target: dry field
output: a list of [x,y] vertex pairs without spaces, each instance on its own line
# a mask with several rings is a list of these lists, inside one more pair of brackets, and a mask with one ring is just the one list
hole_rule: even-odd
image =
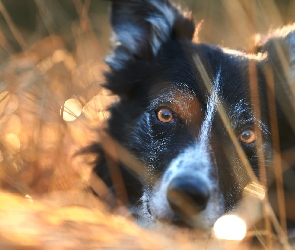
[[[250,230],[243,242],[217,240],[210,234],[165,226],[150,230],[139,228],[132,220],[123,207],[114,211],[101,201],[93,197],[89,189],[90,184],[95,189],[104,190],[104,185],[91,174],[92,155],[72,157],[78,150],[93,141],[100,140],[99,135],[108,114],[105,108],[117,99],[100,86],[104,81],[103,71],[107,69],[102,60],[109,50],[110,28],[108,22],[108,3],[104,1],[78,0],[0,0],[0,201],[0,249],[248,249],[249,240],[254,233]],[[295,0],[289,0],[219,0],[182,0],[182,5],[193,11],[197,22],[203,21],[199,36],[200,41],[218,44],[232,48],[250,49],[256,33],[267,33],[270,28],[277,28],[289,23],[295,22]],[[271,246],[266,242],[262,249],[292,249],[284,240],[275,237]]]

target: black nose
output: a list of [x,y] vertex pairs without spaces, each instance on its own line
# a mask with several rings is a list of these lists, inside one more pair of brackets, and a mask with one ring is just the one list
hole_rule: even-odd
[[196,215],[200,212],[206,208],[207,203],[210,196],[210,192],[206,183],[202,179],[196,178],[189,176],[180,176],[182,177],[177,177],[172,180],[169,185],[167,191],[167,199],[172,210],[176,213],[182,217],[190,217]]

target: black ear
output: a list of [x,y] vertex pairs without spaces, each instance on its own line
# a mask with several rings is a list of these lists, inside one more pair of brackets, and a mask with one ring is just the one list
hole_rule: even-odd
[[111,54],[107,56],[105,61],[113,70],[121,70],[127,62],[134,59],[140,59],[149,60],[153,58],[157,53],[162,44],[166,42],[170,39],[192,39],[195,29],[195,24],[193,20],[184,14],[167,0],[111,0],[111,24],[114,31],[113,39],[114,41],[114,48]]
[[[265,63],[272,68],[274,77],[275,97],[279,108],[278,113],[280,132],[280,138],[282,142],[281,147],[282,150],[287,149],[291,147],[295,147],[295,143],[294,139],[295,135],[295,107],[294,102],[295,94],[294,90],[295,82],[295,24],[291,25],[288,25],[280,29],[272,31],[265,37],[262,36],[257,39],[256,47],[258,52],[265,53],[266,57]],[[267,71],[266,74],[270,74]]]
[[285,78],[287,78],[288,83],[291,84],[295,83],[295,24],[289,25],[283,27],[283,28],[271,31],[268,35],[264,36],[260,36],[260,35],[256,37],[255,45],[253,51],[258,52],[267,53],[267,57],[270,62],[274,65],[276,65],[281,74],[283,74]]

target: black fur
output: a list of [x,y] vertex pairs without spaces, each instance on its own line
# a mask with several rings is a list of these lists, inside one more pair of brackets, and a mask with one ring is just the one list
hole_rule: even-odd
[[[294,125],[294,99],[290,90],[290,80],[294,82],[294,65],[295,27],[270,35],[256,46],[257,54],[252,55],[236,51],[230,52],[220,47],[206,44],[197,44],[192,42],[195,25],[190,16],[182,14],[180,10],[166,0],[154,0],[150,1],[138,0],[112,0],[111,23],[115,33],[116,42],[112,54],[105,59],[111,69],[106,74],[106,87],[120,97],[119,101],[110,107],[110,114],[107,131],[111,138],[127,151],[118,151],[114,160],[123,177],[129,200],[129,205],[136,215],[141,217],[147,215],[138,212],[137,207],[142,205],[142,195],[145,190],[153,190],[160,181],[168,181],[171,175],[171,162],[188,149],[198,144],[203,122],[208,114],[208,99],[212,93],[206,86],[206,80],[200,67],[204,67],[211,84],[216,87],[218,77],[218,102],[208,137],[207,150],[210,156],[209,166],[203,167],[209,169],[208,178],[216,182],[217,190],[225,202],[220,215],[235,208],[241,199],[243,189],[251,181],[228,133],[227,126],[231,127],[237,138],[244,131],[253,131],[262,139],[262,146],[258,149],[258,139],[251,143],[239,142],[254,172],[259,179],[259,155],[258,150],[262,151],[270,189],[271,198],[275,197],[273,155],[273,149],[279,148],[284,166],[288,178],[294,182],[295,168],[294,159],[290,159],[287,153],[294,149],[295,144]],[[90,149],[99,155],[94,170],[111,189],[116,184],[112,180],[106,158],[111,157],[102,140]],[[269,100],[274,103],[279,131],[279,146],[274,147],[271,132]],[[145,174],[140,176],[126,164],[125,156],[127,152],[145,169]],[[157,111],[164,107],[172,110],[173,120],[167,124],[157,120]],[[191,158],[187,164],[185,158],[175,167],[186,169],[188,176],[196,177],[195,170],[188,171],[190,164],[201,166],[203,162],[198,157],[193,164]],[[173,222],[183,220],[190,225],[189,220],[172,208],[176,215],[171,216],[171,211],[161,218],[157,214],[152,218],[169,220]],[[249,77],[254,72],[257,83],[258,107],[251,97],[253,81]],[[295,185],[287,180],[284,184],[287,196],[295,198]],[[231,123],[225,125],[217,107],[222,105]],[[270,70],[274,74],[275,92],[271,91],[268,82]],[[196,221],[192,226],[209,228],[213,222],[205,224]],[[148,204],[148,212],[153,214],[153,208]],[[157,191],[149,192],[150,198]],[[294,219],[289,218],[289,226]],[[201,64],[196,63],[197,57]]]

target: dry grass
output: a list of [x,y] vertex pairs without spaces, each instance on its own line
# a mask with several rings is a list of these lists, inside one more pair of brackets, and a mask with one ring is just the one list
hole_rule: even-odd
[[[88,188],[91,177],[90,156],[73,158],[73,154],[93,140],[100,140],[94,129],[102,127],[107,114],[106,107],[116,99],[99,86],[104,81],[102,73],[107,68],[103,63],[103,58],[109,50],[108,43],[110,31],[107,14],[107,4],[103,2],[75,0],[62,1],[28,0],[22,2],[14,0],[2,0],[0,4],[0,60],[0,190],[0,249],[76,249],[91,248],[154,249],[228,249],[247,248],[248,241],[240,243],[217,241],[201,233],[181,231],[169,227],[153,232],[141,229],[125,216],[127,211],[118,211],[119,215],[111,215],[106,207],[88,193]],[[199,36],[199,40],[235,48],[249,49],[255,33],[265,33],[272,27],[276,28],[295,20],[295,0],[276,1],[270,0],[258,1],[239,0],[204,1],[180,1],[194,12],[197,21],[204,20]]]

